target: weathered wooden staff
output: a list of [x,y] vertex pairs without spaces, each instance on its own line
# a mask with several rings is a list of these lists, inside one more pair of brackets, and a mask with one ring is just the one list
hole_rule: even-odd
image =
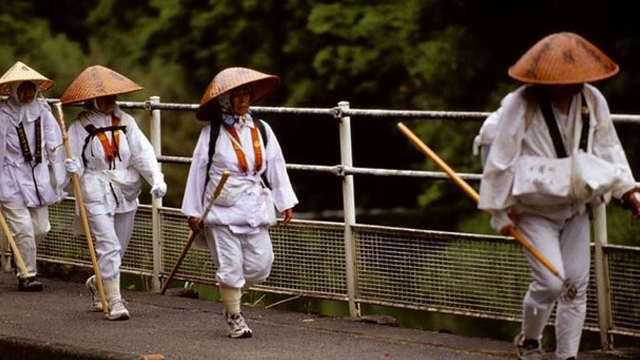
[[[95,276],[98,291],[104,315],[108,316],[109,312],[99,268],[95,251],[92,239],[91,232],[87,217],[86,211],[82,197],[78,175],[74,173],[75,174],[71,174],[71,178],[84,230]],[[58,122],[61,130],[63,142],[66,152],[66,157],[69,159],[73,158],[73,154],[70,146],[61,103],[59,102],[54,104],[58,114]]]
[[[165,281],[159,295],[163,295],[166,293],[167,289],[185,257],[186,257],[188,251],[192,245],[195,240],[198,233],[191,231],[190,235],[177,261],[172,270]],[[208,204],[200,218],[199,226],[200,226],[208,214],[215,200],[219,195],[223,188],[230,174],[230,171],[224,171],[222,174],[220,179],[214,190],[214,192]]]
[[2,211],[0,211],[0,223],[2,227],[8,241],[13,251],[13,255],[16,263],[25,280],[28,276],[28,271],[25,264],[23,259],[14,240],[13,236],[7,223]]
[[[445,172],[449,175],[450,178],[472,198],[477,202],[479,201],[479,196],[477,192],[461,178],[434,152],[409,129],[403,123],[398,123],[398,127],[402,133],[406,136]],[[527,240],[524,237],[514,226],[509,226],[509,233],[528,251],[551,272],[563,282],[565,295],[570,298],[574,297],[576,289],[572,286],[562,277],[557,269]]]

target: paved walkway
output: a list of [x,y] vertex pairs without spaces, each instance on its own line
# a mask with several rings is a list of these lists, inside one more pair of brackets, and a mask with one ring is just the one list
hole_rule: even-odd
[[[459,336],[391,326],[270,309],[244,308],[245,315],[254,332],[254,337],[249,339],[231,339],[226,337],[221,304],[216,302],[136,291],[123,291],[132,317],[129,321],[112,322],[103,319],[102,313],[90,311],[90,300],[83,284],[50,279],[41,279],[46,289],[40,293],[23,293],[17,291],[16,281],[12,274],[0,273],[0,360],[110,359],[114,360],[155,359],[188,360],[243,359],[251,360],[270,359],[346,360],[377,359],[434,359],[473,360],[514,359],[512,347],[509,342]],[[638,358],[627,351],[614,354],[604,354],[597,351],[581,354],[580,360],[608,360]]]

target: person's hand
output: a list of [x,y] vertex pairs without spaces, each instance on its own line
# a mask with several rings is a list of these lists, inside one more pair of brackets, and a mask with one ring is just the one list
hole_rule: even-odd
[[202,226],[201,221],[202,220],[198,217],[190,216],[188,219],[188,221],[189,227],[194,234],[196,234],[200,231]]
[[497,231],[501,234],[506,236],[510,234],[511,230],[515,225],[511,214],[508,209],[503,209],[499,210],[494,210],[490,223],[493,229]]
[[292,220],[293,216],[293,210],[294,209],[291,208],[287,209],[282,212],[283,218],[283,224],[286,225]]
[[159,199],[157,198],[161,198],[166,194],[167,190],[167,186],[166,183],[162,180],[156,182],[152,187],[150,192],[154,198]]
[[64,161],[64,165],[67,172],[71,174],[79,174],[80,170],[81,170],[82,166],[79,159],[77,157],[74,157],[70,158],[66,158]]
[[623,207],[631,211],[632,215],[632,219],[635,220],[640,219],[640,189],[632,189],[623,195],[622,199]]

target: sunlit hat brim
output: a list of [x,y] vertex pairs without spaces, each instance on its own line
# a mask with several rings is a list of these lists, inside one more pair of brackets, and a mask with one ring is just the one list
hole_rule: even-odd
[[524,83],[553,85],[587,83],[606,79],[613,76],[619,72],[619,66],[594,45],[577,34],[566,32],[562,32],[547,36],[538,42],[525,53],[508,71],[509,76]]
[[31,68],[22,62],[18,61],[0,77],[0,95],[9,95],[11,91],[11,84],[15,82],[30,81],[36,84],[40,93],[50,89],[55,85],[54,81],[49,79]]
[[106,67],[99,65],[94,65],[83,70],[64,92],[60,99],[62,104],[66,104],[79,102],[99,97],[114,95],[120,95],[144,89],[141,86],[119,73]]
[[217,101],[214,101],[217,97],[235,88],[245,85],[251,86],[252,90],[252,94],[251,103],[254,103],[261,99],[271,92],[279,85],[280,81],[279,76],[267,74],[246,68],[238,67],[231,67],[223,70],[215,76],[207,88],[200,102],[200,104],[196,112],[196,118],[200,120],[211,120],[216,114],[218,107]]

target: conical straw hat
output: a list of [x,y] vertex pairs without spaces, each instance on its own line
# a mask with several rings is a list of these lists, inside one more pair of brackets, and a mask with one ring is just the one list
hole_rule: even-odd
[[11,83],[22,81],[31,81],[37,84],[39,91],[43,92],[50,89],[54,86],[54,81],[47,78],[20,61],[18,61],[0,77],[0,95],[9,95],[11,90]]
[[196,112],[197,119],[204,120],[211,120],[218,106],[217,101],[214,101],[217,97],[226,92],[243,85],[250,85],[252,89],[252,94],[251,103],[254,103],[265,96],[278,86],[280,81],[278,76],[262,73],[251,69],[240,67],[232,67],[223,70],[215,76],[207,88],[200,102],[200,105]]
[[613,76],[618,73],[620,67],[595,46],[577,34],[566,32],[561,32],[545,37],[528,50],[508,71],[509,76],[524,83],[556,85],[561,84],[574,84],[591,82],[605,79]]
[[62,104],[74,103],[103,96],[124,94],[144,89],[142,87],[131,80],[115,71],[100,65],[94,65],[83,70],[68,87],[64,92],[60,99]]

